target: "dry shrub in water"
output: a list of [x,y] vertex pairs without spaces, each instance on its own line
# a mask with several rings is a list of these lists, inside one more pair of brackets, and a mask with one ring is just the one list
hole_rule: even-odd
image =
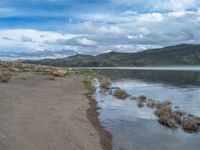
[[140,101],[138,101],[137,104],[139,108],[144,107],[144,102]]
[[138,97],[138,101],[139,100],[142,102],[146,102],[146,98],[147,100],[146,96],[142,95]]
[[101,84],[101,87],[106,89],[110,89],[112,84],[111,80],[107,77],[103,76],[103,78],[102,76],[100,80]]
[[117,98],[118,99],[125,99],[129,97],[130,96],[126,91],[121,89],[117,89],[116,91],[115,89],[113,96]]
[[186,132],[190,133],[194,133],[198,131],[199,129],[199,127],[195,119],[196,118],[190,117],[184,117],[181,124],[183,130]]
[[171,115],[172,113],[172,109],[170,105],[168,105],[161,107],[157,108],[155,113],[158,117],[167,115]]
[[138,97],[137,99],[137,103],[138,107],[141,107],[139,108],[144,107],[144,103],[146,102],[146,96],[142,95]]
[[161,124],[170,128],[177,128],[178,126],[177,127],[180,118],[177,115],[173,114],[172,108],[171,107],[171,103],[167,102],[158,102],[160,103],[156,104],[155,108],[156,107],[155,115],[156,114],[158,118],[158,120]]
[[180,125],[182,122],[182,116],[174,112],[173,111],[172,116],[176,122]]
[[0,71],[0,82],[7,82],[11,79],[11,75],[12,76],[10,72],[6,71]]
[[173,117],[172,117],[169,115],[164,115],[159,117],[159,121],[161,124],[170,128],[177,128],[177,124]]
[[163,101],[165,102],[159,102],[155,104],[155,108],[158,109],[160,109],[166,106],[171,105],[171,102],[167,101]]

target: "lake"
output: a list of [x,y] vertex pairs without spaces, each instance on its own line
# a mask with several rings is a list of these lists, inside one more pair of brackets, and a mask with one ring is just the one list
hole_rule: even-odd
[[[186,133],[181,129],[170,129],[165,127],[158,123],[156,116],[154,114],[154,110],[147,107],[139,108],[136,101],[130,99],[124,100],[119,100],[115,98],[107,92],[104,92],[100,89],[98,80],[94,81],[97,89],[93,96],[100,108],[98,111],[100,112],[99,119],[104,127],[110,132],[112,133],[113,137],[112,146],[113,144],[113,150],[185,150],[199,150],[200,146],[200,133],[192,134]],[[176,68],[137,68],[115,68],[111,69],[107,68],[100,69],[101,73],[111,78],[113,87],[119,87],[125,90],[132,95],[135,96],[145,95],[149,98],[161,101],[168,100],[172,102],[173,106],[179,106],[179,109],[184,111],[184,112],[200,116],[200,70],[198,67],[188,68]]]

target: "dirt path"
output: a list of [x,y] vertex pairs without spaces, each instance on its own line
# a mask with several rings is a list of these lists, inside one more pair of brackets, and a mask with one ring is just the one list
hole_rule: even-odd
[[33,75],[26,77],[26,80],[23,80],[22,76],[18,76],[7,83],[0,83],[0,150],[100,150],[101,148],[98,133],[92,126],[87,118],[86,111],[88,108],[88,100],[84,95],[86,91],[80,81],[75,81],[70,78],[56,78],[56,80],[49,80],[49,77],[40,75]]

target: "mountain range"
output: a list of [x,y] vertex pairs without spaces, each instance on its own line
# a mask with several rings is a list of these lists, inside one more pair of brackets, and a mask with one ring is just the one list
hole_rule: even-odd
[[163,66],[184,65],[200,65],[200,45],[190,44],[182,44],[180,45],[172,46],[156,49],[152,49],[134,53],[133,53],[111,52],[102,54],[96,56],[88,55],[84,55],[78,54],[73,56],[65,57],[67,58],[51,59],[46,59],[34,61],[25,61],[26,63],[30,63],[46,65],[54,66],[69,67],[121,67],[142,66]]

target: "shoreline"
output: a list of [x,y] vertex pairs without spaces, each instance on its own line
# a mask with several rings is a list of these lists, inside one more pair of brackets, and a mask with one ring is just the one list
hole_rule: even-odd
[[93,99],[89,93],[87,93],[84,95],[88,98],[89,104],[88,102],[89,106],[89,107],[87,111],[86,112],[87,117],[91,124],[95,129],[98,132],[100,140],[100,143],[103,150],[112,150],[112,134],[103,127],[100,122],[98,118],[99,113],[96,111],[99,109],[101,109],[97,107],[97,102]]

